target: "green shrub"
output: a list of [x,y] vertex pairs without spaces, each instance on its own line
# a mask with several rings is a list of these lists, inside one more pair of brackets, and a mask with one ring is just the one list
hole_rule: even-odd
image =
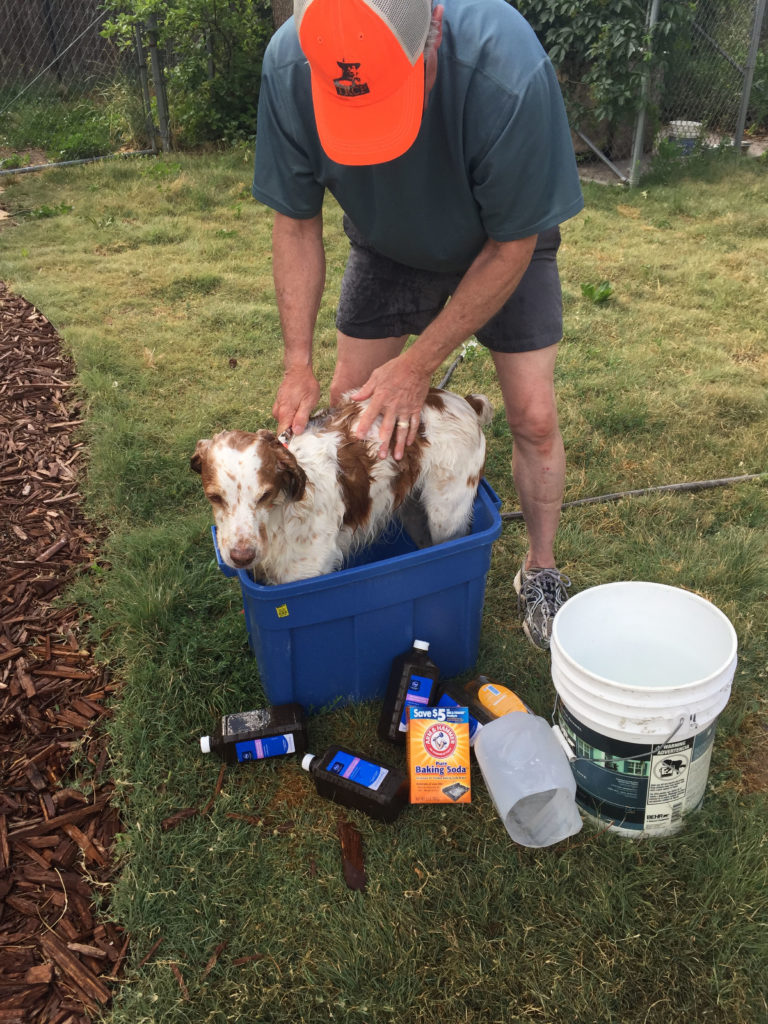
[[226,5],[210,0],[108,0],[108,6],[116,12],[104,29],[105,34],[126,46],[133,46],[135,24],[144,25],[148,15],[157,18],[158,43],[166,54],[169,109],[176,144],[183,147],[253,136],[256,128],[256,113],[264,49],[273,31],[270,4],[265,0],[231,0]]
[[590,122],[604,122],[609,138],[621,127],[632,124],[642,102],[642,79],[647,70],[661,68],[667,60],[667,39],[683,25],[689,26],[693,8],[687,0],[675,0],[662,4],[652,40],[648,37],[646,4],[635,0],[515,0],[514,4],[532,26],[558,71],[571,124],[574,128],[588,127]]

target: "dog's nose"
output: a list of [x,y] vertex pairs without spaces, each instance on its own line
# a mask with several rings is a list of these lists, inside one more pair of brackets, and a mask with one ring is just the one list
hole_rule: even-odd
[[252,564],[256,558],[256,550],[252,547],[244,546],[230,548],[229,554],[232,562],[238,567],[244,568]]

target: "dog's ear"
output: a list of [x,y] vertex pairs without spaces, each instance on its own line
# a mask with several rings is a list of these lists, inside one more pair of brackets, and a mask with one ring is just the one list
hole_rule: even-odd
[[190,469],[199,474],[202,474],[202,461],[211,443],[211,439],[202,439],[197,442],[195,451],[190,460]]
[[291,501],[300,501],[304,496],[307,478],[304,471],[299,465],[295,457],[277,438],[272,432],[264,431],[265,439],[268,440],[275,459],[276,484]]

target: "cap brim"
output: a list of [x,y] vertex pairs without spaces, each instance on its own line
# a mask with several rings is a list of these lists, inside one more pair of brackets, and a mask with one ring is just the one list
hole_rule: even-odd
[[316,123],[321,144],[328,157],[335,162],[347,165],[368,165],[386,162],[397,158],[407,151],[416,139],[421,124],[424,102],[424,80],[423,57],[421,54],[399,89],[384,99],[372,103],[368,96],[342,99],[322,86],[318,87],[312,75],[312,93]]

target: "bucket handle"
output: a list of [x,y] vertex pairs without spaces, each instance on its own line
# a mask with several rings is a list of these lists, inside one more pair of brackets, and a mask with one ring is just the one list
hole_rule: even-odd
[[[570,740],[557,723],[555,718],[560,698],[559,693],[556,693],[554,706],[551,714],[552,722],[552,728],[561,743],[567,745],[566,753],[572,763],[576,761],[585,761],[599,764],[603,764],[611,758],[592,758],[577,754]],[[678,732],[684,723],[685,717],[681,716],[677,724],[668,737],[661,743],[651,747],[649,751],[631,755],[634,760],[650,756],[668,744]]]

